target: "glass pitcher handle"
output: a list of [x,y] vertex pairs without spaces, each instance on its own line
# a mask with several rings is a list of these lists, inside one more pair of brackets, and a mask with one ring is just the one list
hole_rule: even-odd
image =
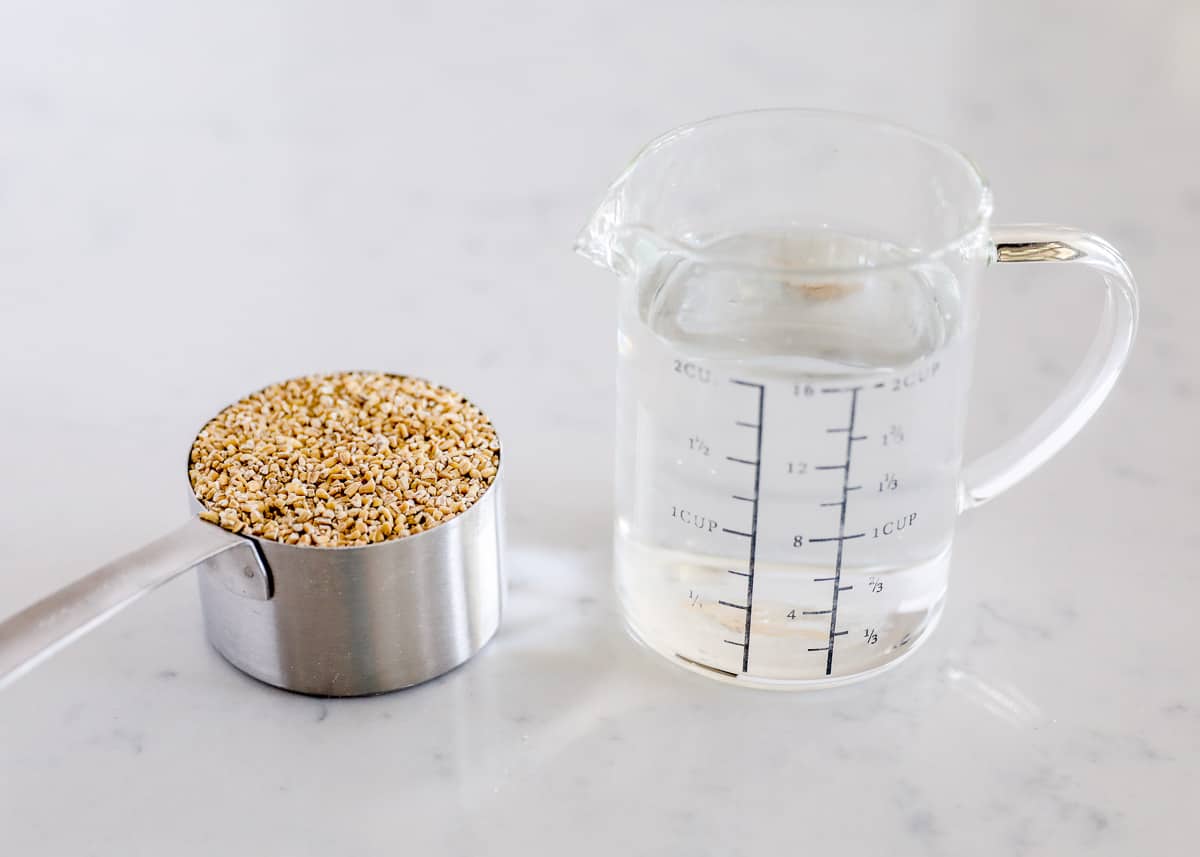
[[1023,432],[966,466],[962,478],[960,509],[975,508],[1011,487],[1047,461],[1075,436],[1108,396],[1127,359],[1137,323],[1138,305],[1136,286],[1130,270],[1118,252],[1102,238],[1067,227],[1037,224],[992,227],[993,261],[1078,263],[1096,269],[1107,286],[1099,329],[1081,365],[1057,399]]

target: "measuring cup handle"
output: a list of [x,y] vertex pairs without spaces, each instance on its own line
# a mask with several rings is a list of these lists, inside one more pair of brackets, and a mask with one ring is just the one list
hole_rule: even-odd
[[1098,270],[1107,288],[1100,326],[1084,360],[1064,390],[1046,410],[1020,434],[965,467],[962,479],[960,507],[965,510],[976,507],[1001,493],[1041,466],[1071,440],[1105,400],[1126,362],[1136,328],[1138,309],[1137,291],[1132,274],[1120,254],[1102,238],[1067,227],[1038,224],[993,227],[991,234],[994,247],[992,260],[998,262],[1043,262],[1078,263]]
[[218,572],[232,577],[227,585],[236,586],[241,594],[262,600],[270,598],[270,578],[252,541],[194,517],[177,530],[107,564],[0,623],[0,689],[23,675],[43,660],[66,646],[155,588],[202,562],[229,551],[236,555],[237,563],[221,563]]

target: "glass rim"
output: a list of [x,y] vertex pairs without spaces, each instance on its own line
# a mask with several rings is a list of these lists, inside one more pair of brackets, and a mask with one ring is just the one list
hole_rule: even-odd
[[993,208],[991,189],[980,168],[969,156],[947,142],[899,123],[868,114],[822,108],[778,107],[727,112],[677,126],[655,137],[640,149],[614,186],[620,184],[644,157],[701,129],[735,119],[771,115],[814,118],[868,126],[877,131],[907,138],[933,150],[966,172],[975,184],[976,200],[968,226],[934,247],[917,251],[909,258],[875,265],[811,266],[769,266],[716,258],[693,246],[664,236],[644,226],[625,227],[633,231],[651,233],[656,242],[668,244],[672,250],[699,263],[717,266],[722,269],[771,274],[834,276],[877,271],[902,270],[934,262],[966,245],[971,244],[986,232]]

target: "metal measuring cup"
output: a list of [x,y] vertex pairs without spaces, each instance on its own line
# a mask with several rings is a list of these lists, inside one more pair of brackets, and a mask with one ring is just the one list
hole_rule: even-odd
[[[213,647],[235,667],[268,684],[306,694],[336,697],[382,693],[422,683],[461,665],[483,647],[499,627],[504,584],[502,572],[501,465],[491,485],[466,512],[423,532],[365,546],[325,547],[294,545],[234,533],[195,517],[173,532],[113,561],[0,623],[0,689],[158,586],[193,568],[197,568],[206,633]],[[204,510],[194,494],[190,493],[193,514]]]

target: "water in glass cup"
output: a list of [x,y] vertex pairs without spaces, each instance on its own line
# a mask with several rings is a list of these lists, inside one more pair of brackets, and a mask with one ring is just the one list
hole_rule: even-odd
[[[962,397],[969,369],[965,344],[972,320],[950,263],[916,260],[910,252],[884,242],[843,233],[782,230],[721,236],[690,258],[666,253],[623,283],[619,337],[616,558],[618,590],[631,630],[649,646],[687,666],[713,676],[768,686],[820,685],[864,676],[895,662],[920,644],[938,620],[945,594],[953,525],[957,513]],[[754,258],[753,272],[711,260]],[[828,277],[786,272],[830,270]]]

